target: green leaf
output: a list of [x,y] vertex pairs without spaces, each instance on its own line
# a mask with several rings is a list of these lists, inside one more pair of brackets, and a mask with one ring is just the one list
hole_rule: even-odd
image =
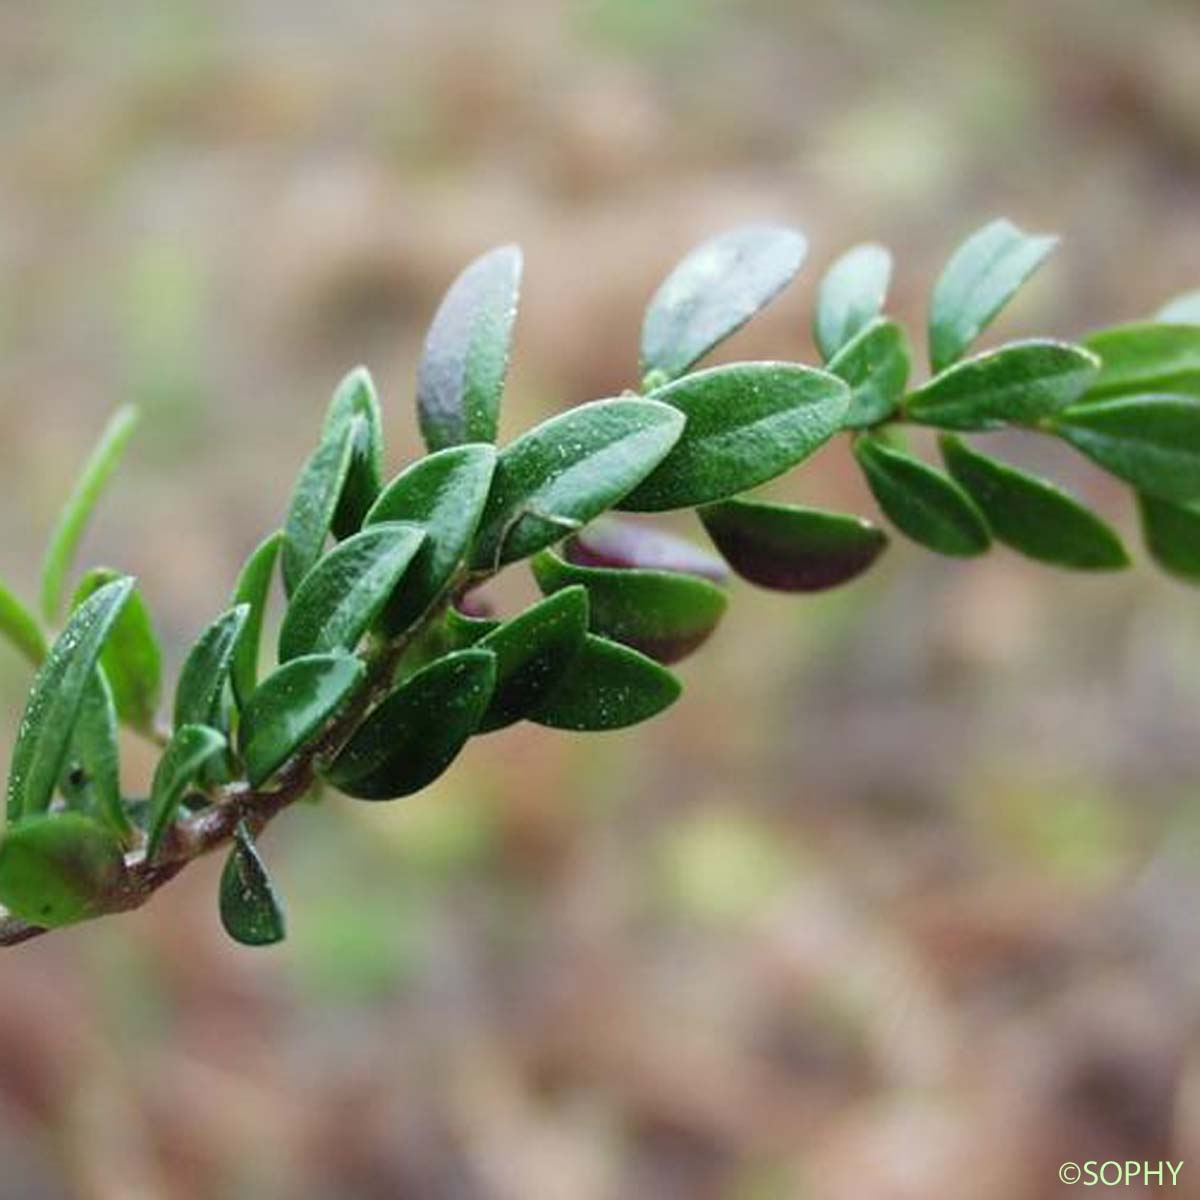
[[953,254],[936,284],[932,296],[929,324],[930,359],[934,372],[940,372],[957,360],[989,324],[1024,282],[1041,264],[1058,243],[1054,237],[1028,235],[1007,220],[1000,219],[987,225],[968,238]]
[[437,450],[464,443],[495,441],[517,310],[523,262],[520,249],[513,244],[493,249],[470,264],[452,284],[438,310],[427,335],[419,370],[417,399],[420,427],[428,449]]
[[390,484],[367,515],[366,526],[385,521],[410,521],[424,530],[425,540],[404,576],[403,586],[395,592],[384,610],[383,623],[386,632],[395,636],[413,624],[440,595],[467,554],[482,516],[496,465],[496,449],[484,443],[449,448],[418,460]]
[[249,610],[234,649],[230,674],[230,679],[239,709],[243,707],[257,684],[263,622],[275,567],[283,540],[282,530],[268,536],[251,554],[240,572],[231,600],[234,606],[246,605]]
[[346,654],[322,654],[293,659],[268,676],[252,695],[243,712],[238,735],[249,784],[257,788],[312,738],[336,712],[365,677],[365,667],[358,658]]
[[398,522],[375,524],[341,543],[315,566],[296,590],[284,618],[279,637],[279,656],[281,663],[308,654],[353,649],[381,611],[422,544],[425,534],[419,526]]
[[1174,323],[1194,325],[1200,325],[1200,290],[1195,290],[1176,297],[1162,307],[1156,315],[1155,320],[1160,323]]
[[641,344],[641,373],[664,383],[683,374],[717,344],[735,332],[780,293],[797,273],[807,254],[807,241],[799,231],[780,226],[757,224],[736,228],[695,247],[672,271],[651,300],[644,319]]
[[810,456],[838,430],[847,412],[850,394],[846,384],[828,373],[795,364],[765,362],[722,366],[692,374],[657,391],[652,398],[678,408],[686,417],[686,426],[672,450],[638,487],[626,496],[619,507],[636,511],[657,511],[695,506],[734,495],[776,477]]
[[158,763],[152,782],[146,856],[148,860],[156,854],[174,819],[187,789],[197,781],[208,766],[224,754],[227,748],[226,739],[216,730],[202,725],[186,724],[177,728]]
[[496,655],[484,650],[466,650],[446,656],[419,670],[394,690],[371,714],[323,775],[330,783],[349,796],[367,800],[389,800],[413,794],[436,780],[451,764],[480,723],[491,698],[496,680]]
[[1178,504],[1139,492],[1137,498],[1143,536],[1147,549],[1158,564],[1172,575],[1191,583],[1200,583],[1200,505]]
[[551,550],[542,551],[532,562],[532,569],[543,594],[550,595],[574,584],[587,588],[590,631],[635,648],[659,662],[670,663],[685,658],[710,638],[727,606],[727,597],[719,587],[701,578],[673,571],[586,566],[568,560],[572,551],[568,543],[566,558]]
[[1012,343],[952,366],[909,395],[904,404],[905,415],[913,421],[953,430],[989,430],[1009,424],[1035,425],[1079,400],[1097,374],[1101,363],[1093,354],[1075,345],[1048,340],[1032,340]]
[[106,640],[134,587],[133,579],[127,578],[105,585],[75,611],[35,677],[14,748],[7,792],[8,821],[42,812],[49,806],[67,754],[84,696]]
[[476,617],[462,611],[453,605],[447,609],[443,622],[443,628],[448,648],[457,650],[469,648],[500,627],[504,623],[497,619]]
[[526,716],[548,692],[568,668],[586,633],[588,618],[587,594],[585,588],[576,586],[567,588],[539,602],[476,642],[477,649],[491,651],[496,657],[496,683],[489,705],[479,727],[482,732],[500,729]]
[[829,361],[879,316],[884,304],[892,272],[892,256],[886,248],[875,244],[864,244],[852,248],[833,263],[820,284],[814,323],[814,337],[824,360]]
[[761,587],[788,592],[813,592],[842,585],[866,571],[884,550],[889,539],[881,529],[858,517],[795,506],[736,499],[700,509],[699,515],[714,544],[739,576]]
[[71,567],[79,543],[100,495],[116,467],[139,420],[139,414],[135,407],[125,406],[114,413],[84,466],[72,493],[62,510],[51,536],[43,564],[41,596],[43,615],[48,622],[54,623],[60,614],[67,575]]
[[[119,719],[128,726],[146,732],[153,730],[162,696],[162,652],[147,608],[139,592],[135,589],[112,628],[101,656],[101,664],[110,686]],[[123,577],[119,572],[106,568],[93,568],[82,578],[71,603],[72,611],[102,587]]]
[[365,367],[359,366],[347,374],[334,391],[323,432],[323,441],[336,440],[348,425],[354,429],[350,464],[332,521],[332,527],[336,537],[345,538],[359,529],[367,512],[382,488],[383,452],[382,419],[378,397],[372,377]]
[[85,692],[68,757],[79,764],[85,779],[85,788],[97,815],[126,844],[130,843],[133,830],[125,810],[120,787],[117,714],[112,691],[102,667],[94,672]]
[[340,426],[333,435],[324,439],[302,469],[290,502],[284,525],[284,539],[282,547],[282,571],[286,593],[290,595],[321,557],[348,477],[362,422],[361,417],[355,417]]
[[230,675],[234,653],[250,613],[249,604],[240,604],[218,617],[199,637],[185,660],[178,679],[174,707],[174,726],[210,725],[223,729],[224,689]]
[[1053,420],[1052,431],[1111,473],[1147,493],[1183,503],[1200,498],[1200,403],[1187,398],[1149,395],[1090,402],[1065,410]]
[[4,584],[0,582],[0,633],[36,667],[42,663],[47,652],[45,637],[36,618]]
[[1028,557],[1047,563],[1080,570],[1110,570],[1127,567],[1130,561],[1120,540],[1111,527],[1067,493],[1053,485],[979,453],[958,438],[943,436],[940,442],[942,454],[951,475],[975,501],[996,539]]
[[885,420],[896,411],[906,388],[911,368],[911,352],[907,334],[895,321],[880,319],[864,327],[840,349],[828,364],[828,370],[849,385],[851,392],[849,409],[842,423],[845,429],[863,428]]
[[684,429],[684,417],[672,406],[642,399],[611,399],[584,404],[548,420],[507,446],[497,459],[492,485],[476,539],[471,564],[477,569],[489,570],[528,556],[572,532],[612,506],[643,480],[666,456]]
[[219,890],[219,911],[223,927],[233,940],[248,946],[270,945],[280,942],[286,937],[286,921],[282,905],[245,822],[239,822],[235,830],[234,842],[222,872]]
[[1102,359],[1102,368],[1086,395],[1086,400],[1157,393],[1183,394],[1200,398],[1200,325],[1144,322],[1106,329],[1084,339],[1084,345]]
[[78,813],[68,812],[27,817],[8,829],[0,842],[0,900],[15,915],[44,929],[69,925],[103,911],[105,899],[120,891],[125,881],[125,865],[121,846],[112,833],[93,819]]
[[861,436],[854,442],[854,454],[881,509],[897,528],[913,540],[939,553],[951,556],[966,557],[984,553],[990,545],[990,536],[985,520],[970,497],[952,480],[929,465],[873,437]]
[[673,704],[682,691],[679,681],[671,672],[638,651],[594,635],[589,634],[559,681],[527,716],[531,721],[548,727],[583,732],[599,732],[624,728],[648,720]]

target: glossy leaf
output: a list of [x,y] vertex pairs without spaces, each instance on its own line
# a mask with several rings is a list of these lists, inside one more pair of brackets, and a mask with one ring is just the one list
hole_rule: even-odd
[[584,639],[588,621],[587,593],[583,587],[568,587],[534,605],[477,642],[477,649],[493,652],[496,660],[496,683],[491,700],[479,727],[482,732],[505,727],[524,717],[548,692],[567,669]]
[[42,812],[48,807],[67,756],[84,695],[95,670],[106,639],[133,591],[133,579],[124,578],[103,586],[73,613],[34,679],[13,752],[7,791],[8,821]]
[[365,518],[367,527],[385,521],[411,521],[425,532],[425,540],[404,575],[403,586],[397,590],[384,608],[383,625],[388,634],[398,634],[413,624],[438,597],[465,558],[482,516],[496,464],[496,452],[491,445],[476,444],[452,447],[418,460],[389,485]]
[[222,872],[219,889],[219,909],[222,925],[231,938],[241,944],[255,946],[275,944],[285,939],[286,921],[282,905],[245,822],[239,822],[235,830],[234,841]]
[[[162,696],[162,653],[149,612],[139,592],[135,588],[112,628],[101,656],[101,664],[110,686],[119,720],[133,728],[147,732],[153,729]],[[103,586],[122,578],[119,572],[106,568],[92,568],[81,580],[71,604],[72,611]]]
[[283,539],[282,531],[276,531],[259,544],[249,557],[241,570],[233,592],[232,602],[234,606],[246,605],[248,609],[245,621],[234,648],[230,674],[230,680],[239,708],[243,707],[257,684],[263,625],[271,584]]
[[941,554],[960,557],[977,555],[987,551],[991,540],[985,520],[972,500],[953,480],[925,463],[872,437],[860,436],[854,443],[855,457],[880,508],[895,526],[913,540]]
[[439,307],[426,338],[419,370],[417,399],[420,428],[430,451],[466,443],[495,441],[518,304],[523,261],[519,247],[508,245],[493,249],[469,265],[453,283]]
[[988,325],[1030,275],[1038,268],[1058,243],[1055,237],[1027,235],[1006,219],[989,223],[970,237],[955,251],[937,282],[932,295],[929,324],[930,359],[935,372],[940,372],[957,360]]
[[881,319],[866,326],[845,344],[828,364],[828,371],[844,381],[852,389],[849,409],[841,424],[848,429],[863,428],[885,420],[895,412],[904,394],[911,367],[911,353],[907,333],[894,321]]
[[366,668],[358,658],[345,654],[322,654],[293,659],[268,676],[253,694],[243,711],[239,734],[240,747],[249,783],[257,788],[312,738],[338,710],[364,678]]
[[623,499],[619,507],[635,511],[655,511],[691,507],[732,496],[776,477],[810,456],[838,430],[847,413],[850,396],[846,383],[825,372],[787,363],[747,363],[713,368],[686,377],[657,391],[652,398],[678,408],[686,416],[686,425],[674,448],[640,485]]
[[129,843],[133,829],[125,812],[120,784],[117,713],[113,694],[102,667],[94,672],[85,693],[69,751],[69,760],[77,763],[84,777],[84,786],[96,816],[107,825],[124,842]]
[[95,820],[83,814],[68,812],[28,817],[9,827],[0,841],[0,900],[12,914],[43,928],[63,927],[103,911],[105,899],[119,892],[126,879],[123,851],[114,834]]
[[676,266],[651,299],[643,324],[641,344],[641,368],[643,376],[661,383],[679,377],[720,342],[732,334],[779,294],[799,270],[807,253],[807,241],[800,232],[781,226],[754,224],[733,229],[696,247]]
[[207,767],[221,757],[227,749],[226,739],[216,730],[202,725],[186,724],[177,728],[158,762],[152,781],[146,855],[149,859],[155,855],[174,820],[187,789],[200,780]]
[[1200,498],[1200,402],[1175,396],[1140,396],[1085,403],[1067,410],[1054,419],[1053,431],[1112,474],[1153,495],[1185,503]]
[[496,655],[477,649],[448,654],[415,673],[394,690],[371,714],[323,775],[337,788],[351,797],[369,800],[389,800],[413,794],[436,780],[449,766],[478,727],[491,699],[496,680]]
[[383,438],[381,410],[374,383],[368,370],[361,366],[348,373],[335,390],[324,426],[323,441],[335,440],[346,425],[355,427],[351,457],[346,479],[332,521],[333,533],[339,538],[348,537],[359,529],[368,510],[378,496],[382,485]]
[[118,410],[108,422],[96,446],[85,464],[73,491],[61,512],[51,536],[43,563],[41,597],[43,615],[48,622],[54,623],[60,614],[66,582],[76,551],[99,497],[118,464],[139,420],[138,411],[131,405]]
[[1200,504],[1178,504],[1139,492],[1137,496],[1139,513],[1144,541],[1148,550],[1157,563],[1172,575],[1191,583],[1200,583]]
[[174,708],[174,726],[209,725],[222,728],[224,723],[222,716],[226,684],[230,676],[234,653],[250,614],[250,604],[239,604],[218,617],[201,635],[189,652],[181,669],[177,685]]
[[670,706],[681,695],[681,685],[673,674],[650,658],[629,647],[589,634],[567,670],[556,684],[527,716],[531,721],[548,727],[583,732],[599,732],[625,728],[650,719]]
[[713,542],[738,575],[761,587],[786,592],[812,592],[840,586],[866,571],[886,548],[888,538],[880,528],[858,517],[789,505],[736,499],[700,509],[699,515]]
[[500,627],[504,623],[497,619],[476,617],[462,611],[452,605],[447,611],[443,620],[443,629],[447,648],[457,650],[469,648]]
[[45,638],[37,619],[25,606],[4,584],[0,582],[0,634],[28,659],[35,666],[39,666],[44,659],[48,648]]
[[1173,323],[1195,325],[1200,325],[1200,290],[1195,290],[1176,297],[1162,307],[1156,315],[1155,320],[1160,323]]
[[421,546],[425,536],[422,528],[408,523],[388,522],[371,526],[341,543],[318,563],[295,591],[282,624],[279,640],[279,658],[282,663],[303,655],[353,649],[380,613]]
[[527,556],[573,532],[623,498],[659,464],[675,444],[684,428],[684,418],[675,407],[650,400],[616,399],[587,403],[550,419],[507,446],[498,457],[491,489],[474,546],[472,566],[486,571]]
[[1102,360],[1102,369],[1087,393],[1086,400],[1155,393],[1200,396],[1200,326],[1188,324],[1144,322],[1104,330],[1087,337],[1083,343]]
[[884,304],[892,272],[892,256],[885,247],[874,244],[864,244],[852,248],[834,262],[826,274],[819,288],[814,324],[814,337],[823,359],[828,362],[880,315]]
[[722,560],[685,539],[645,524],[607,517],[600,519],[565,543],[563,558],[576,565],[586,567],[637,568],[646,570],[680,572],[721,584],[729,578],[729,572]]
[[1123,544],[1111,527],[1070,495],[1054,485],[979,453],[958,438],[944,436],[941,440],[942,456],[953,478],[969,494],[983,514],[995,538],[1028,557],[1051,564],[1081,570],[1116,570],[1130,565]]

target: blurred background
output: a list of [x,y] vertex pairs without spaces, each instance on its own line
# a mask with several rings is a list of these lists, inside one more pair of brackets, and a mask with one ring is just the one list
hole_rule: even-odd
[[[1200,1195],[1198,735],[1200,598],[1146,565],[1103,579],[1060,574],[1000,550],[976,564],[947,563],[898,540],[877,570],[847,590],[810,600],[738,588],[723,629],[683,670],[686,698],[650,726],[593,740],[525,726],[476,742],[441,784],[400,806],[301,805],[269,830],[263,848],[289,904],[290,940],[267,952],[234,947],[218,927],[216,859],[196,866],[141,911],[4,951],[0,975],[0,1197],[260,1200],[858,1200],[1057,1198],[1062,1160],[1185,1160],[1176,1195]],[[656,283],[692,243],[743,219],[783,219],[807,229],[814,249],[799,282],[719,356],[813,358],[808,321],[820,269],[856,240],[882,240],[898,254],[893,307],[919,338],[930,283],[960,237],[997,214],[1066,239],[989,337],[1064,334],[1140,316],[1200,280],[1200,14],[1191,0],[812,0],[441,0],[440,4],[224,0],[8,1],[0,11],[0,573],[28,597],[56,508],[109,411],[130,399],[146,410],[140,435],[85,544],[86,557],[139,575],[173,664],[225,600],[243,555],[278,522],[335,381],[355,363],[369,363],[384,398],[392,471],[418,451],[411,397],[421,337],[443,289],[466,261],[497,242],[520,241],[528,261],[504,436],[566,406],[633,384],[641,310]],[[1130,496],[1054,446],[1011,442],[1012,457],[1079,490],[1138,543]],[[841,444],[767,494],[874,512]],[[22,708],[27,668],[0,646],[0,768]],[[130,744],[128,784],[143,787],[150,761]]]

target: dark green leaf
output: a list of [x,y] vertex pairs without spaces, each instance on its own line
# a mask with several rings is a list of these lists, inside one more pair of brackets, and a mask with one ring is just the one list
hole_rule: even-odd
[[98,822],[82,814],[69,812],[28,817],[9,827],[0,843],[0,899],[10,912],[37,926],[51,928],[71,924],[103,911],[105,899],[120,891],[126,877],[122,848],[113,834]]
[[1054,237],[1027,235],[1007,220],[997,220],[977,231],[955,251],[935,286],[931,302],[929,326],[930,359],[935,372],[940,372],[957,360],[993,319],[1030,275],[1039,267],[1058,242]]
[[1130,562],[1121,541],[1110,526],[1060,488],[979,453],[958,438],[943,436],[941,443],[942,455],[952,476],[972,498],[985,517],[995,538],[1021,553],[1047,563],[1082,570],[1108,570],[1126,567]]
[[913,540],[945,555],[964,557],[985,553],[990,544],[990,535],[983,517],[970,497],[951,479],[925,463],[872,437],[860,436],[854,442],[854,453],[879,506],[896,527]]
[[231,938],[244,945],[255,946],[275,944],[285,939],[286,933],[285,914],[270,877],[259,855],[245,822],[240,822],[235,830],[234,842],[222,872],[219,890],[219,908],[222,925]]
[[223,729],[223,712],[226,684],[229,678],[235,649],[250,613],[249,604],[240,604],[220,616],[201,634],[185,660],[178,679],[174,707],[174,726],[209,725]]
[[335,390],[327,416],[322,441],[337,440],[345,426],[353,426],[354,432],[350,465],[332,522],[333,531],[338,538],[347,537],[359,529],[367,512],[379,494],[382,484],[383,435],[380,407],[373,380],[365,367],[360,366],[348,373]]
[[36,618],[4,584],[0,582],[0,633],[36,667],[44,660],[47,650],[46,640]]
[[886,548],[888,536],[876,526],[857,517],[794,506],[736,499],[703,508],[699,514],[716,547],[739,575],[760,587],[789,592],[807,592],[823,590],[846,583],[866,571]]
[[495,469],[496,453],[491,445],[473,444],[449,448],[419,460],[389,485],[365,518],[368,526],[385,521],[410,521],[424,530],[425,540],[405,574],[402,587],[394,594],[384,610],[383,625],[388,634],[398,634],[415,622],[441,593],[465,557],[479,525]]
[[907,386],[911,365],[911,354],[907,333],[895,321],[881,319],[866,326],[843,346],[828,364],[828,370],[849,385],[851,392],[849,409],[841,424],[848,429],[864,428],[884,420],[895,412]]
[[1193,325],[1200,325],[1200,290],[1195,290],[1176,297],[1161,308],[1156,315],[1155,321],[1162,323],[1173,323]]
[[139,414],[133,406],[127,406],[118,410],[109,421],[83,469],[72,493],[61,512],[51,537],[43,564],[41,597],[43,614],[48,622],[55,623],[60,613],[66,581],[77,547],[101,493],[116,467],[139,420]]
[[1054,420],[1053,431],[1112,474],[1153,495],[1185,503],[1200,498],[1200,405],[1194,400],[1173,396],[1138,396],[1082,404],[1062,412]]
[[363,679],[366,668],[358,658],[344,654],[327,654],[293,659],[268,676],[253,694],[243,711],[239,734],[240,747],[248,780],[254,788],[260,786],[324,726]]
[[[162,654],[148,610],[139,592],[135,589],[112,628],[101,656],[101,664],[110,686],[119,719],[130,727],[146,732],[153,730],[162,694]],[[119,572],[106,568],[93,568],[81,580],[71,604],[72,611],[103,586],[122,578]]]
[[281,627],[279,642],[279,659],[283,662],[308,654],[353,649],[382,610],[425,538],[421,527],[396,521],[374,525],[347,539],[322,559],[295,591]]
[[421,669],[396,688],[373,712],[327,770],[324,777],[347,795],[366,800],[387,800],[409,795],[429,785],[447,769],[480,723],[491,698],[496,679],[496,655],[477,649],[450,654]]
[[497,619],[476,617],[462,611],[452,605],[447,611],[443,623],[447,647],[451,649],[465,649],[474,645],[483,638],[500,627],[503,622]]
[[152,783],[146,856],[151,859],[156,853],[174,820],[186,790],[200,778],[207,767],[225,753],[227,746],[226,740],[217,730],[201,725],[185,724],[176,729],[156,768]]
[[908,396],[904,404],[905,415],[913,421],[954,430],[983,430],[999,428],[1006,424],[1035,425],[1079,400],[1097,374],[1100,362],[1093,354],[1077,346],[1049,340],[1032,340],[1012,343],[950,367]]
[[829,361],[878,317],[883,307],[892,272],[892,257],[886,248],[872,243],[854,247],[839,258],[829,269],[820,285],[814,323],[814,337],[824,360]]
[[570,562],[583,567],[626,568],[679,572],[719,583],[728,581],[729,573],[723,561],[686,540],[650,526],[605,516],[569,540],[564,557]]
[[746,363],[714,368],[690,375],[657,391],[653,398],[678,408],[687,418],[683,433],[669,454],[619,505],[633,511],[654,511],[690,507],[732,496],[776,477],[810,456],[838,430],[847,412],[850,394],[846,384],[826,372],[787,363]]
[[480,731],[490,731],[507,726],[522,718],[545,696],[567,669],[584,639],[588,620],[587,592],[583,587],[569,587],[539,602],[484,637],[476,645],[478,649],[492,652],[496,659],[496,684],[488,708],[480,725]]
[[132,592],[134,581],[125,577],[101,588],[74,612],[34,679],[13,752],[7,792],[7,810],[9,821],[39,813],[48,808],[68,752],[85,691],[92,677],[108,635]]
[[509,361],[522,272],[521,249],[509,244],[492,250],[470,264],[451,285],[429,329],[420,365],[417,397],[420,426],[426,445],[431,451],[469,442],[494,442],[497,437],[499,410]]
[[122,841],[128,843],[132,833],[132,827],[125,812],[120,786],[117,732],[117,714],[112,691],[102,668],[97,668],[85,692],[69,753],[69,760],[77,763],[84,777],[85,789],[95,813]]
[[1184,394],[1200,398],[1200,325],[1146,322],[1103,330],[1086,338],[1084,344],[1101,359],[1102,368],[1085,397],[1089,401],[1102,398],[1150,394]]
[[243,707],[257,684],[263,622],[273,574],[283,540],[283,532],[277,531],[264,540],[251,554],[240,572],[231,601],[235,606],[248,605],[248,613],[234,649],[230,675],[230,679],[239,708]]
[[574,531],[622,499],[658,465],[675,444],[684,428],[684,418],[676,408],[650,400],[614,399],[587,403],[550,419],[507,446],[497,460],[493,482],[474,547],[472,565],[486,571],[528,556]]
[[664,383],[681,375],[717,344],[735,332],[782,291],[799,269],[807,253],[807,241],[799,231],[772,225],[747,225],[724,233],[693,249],[674,269],[650,301],[643,324],[641,350],[642,375]]
[[1182,505],[1142,493],[1138,493],[1138,504],[1143,536],[1147,549],[1160,566],[1173,575],[1189,582],[1200,583],[1200,504]]
[[529,720],[542,725],[565,730],[595,732],[620,729],[648,720],[673,704],[682,691],[679,680],[669,671],[648,657],[629,647],[589,634],[559,681],[528,715]]

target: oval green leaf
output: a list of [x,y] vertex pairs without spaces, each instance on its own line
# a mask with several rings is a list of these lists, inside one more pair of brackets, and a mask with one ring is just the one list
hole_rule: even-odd
[[240,604],[218,617],[199,637],[186,657],[178,679],[174,705],[174,726],[209,725],[218,728],[224,728],[225,687],[230,675],[234,653],[250,613],[250,604]]
[[563,557],[573,564],[585,567],[640,569],[683,573],[718,583],[727,582],[730,573],[722,560],[685,539],[653,527],[631,521],[606,517],[599,520],[569,540]]
[[904,394],[911,368],[911,353],[907,333],[894,321],[881,319],[866,326],[844,344],[828,365],[829,372],[844,381],[851,389],[850,405],[842,423],[846,429],[864,428],[882,422],[896,411]]
[[484,637],[501,627],[503,621],[492,618],[473,616],[452,605],[447,609],[442,626],[447,648],[457,650],[472,647]]
[[187,789],[200,778],[206,767],[224,754],[227,748],[226,739],[216,730],[202,725],[186,724],[177,728],[158,763],[152,781],[146,855],[150,859],[156,854],[174,819]]
[[15,595],[4,584],[0,582],[0,633],[35,666],[40,666],[46,655],[48,647],[44,635],[36,618]]
[[892,272],[892,256],[885,247],[874,244],[864,244],[852,248],[835,261],[826,273],[819,288],[813,330],[815,340],[824,360],[828,362],[880,315],[884,304]]
[[1160,322],[1142,322],[1099,331],[1085,339],[1084,344],[1101,359],[1102,368],[1086,395],[1086,400],[1155,393],[1200,396],[1200,325]]
[[1200,583],[1200,504],[1178,504],[1139,492],[1137,496],[1140,520],[1145,544],[1151,555],[1162,568],[1176,577],[1191,583]]
[[239,710],[257,685],[263,623],[271,584],[283,539],[282,531],[276,531],[264,540],[251,554],[242,568],[235,586],[232,601],[234,606],[246,605],[249,610],[234,649],[230,673],[230,679]]
[[372,377],[366,367],[358,366],[348,373],[334,391],[323,432],[323,440],[335,440],[346,425],[354,425],[354,434],[349,468],[332,520],[332,529],[337,538],[346,538],[359,529],[368,510],[378,496],[382,487],[383,441],[382,419],[378,397]]
[[86,690],[68,756],[68,762],[77,764],[83,776],[83,787],[96,816],[102,821],[127,845],[131,839],[133,830],[124,807],[120,786],[117,714],[112,691],[102,667],[95,670]]
[[286,937],[286,918],[281,902],[245,822],[239,822],[235,830],[234,841],[222,872],[219,889],[219,911],[222,925],[232,939],[243,945],[258,946],[280,943]]

